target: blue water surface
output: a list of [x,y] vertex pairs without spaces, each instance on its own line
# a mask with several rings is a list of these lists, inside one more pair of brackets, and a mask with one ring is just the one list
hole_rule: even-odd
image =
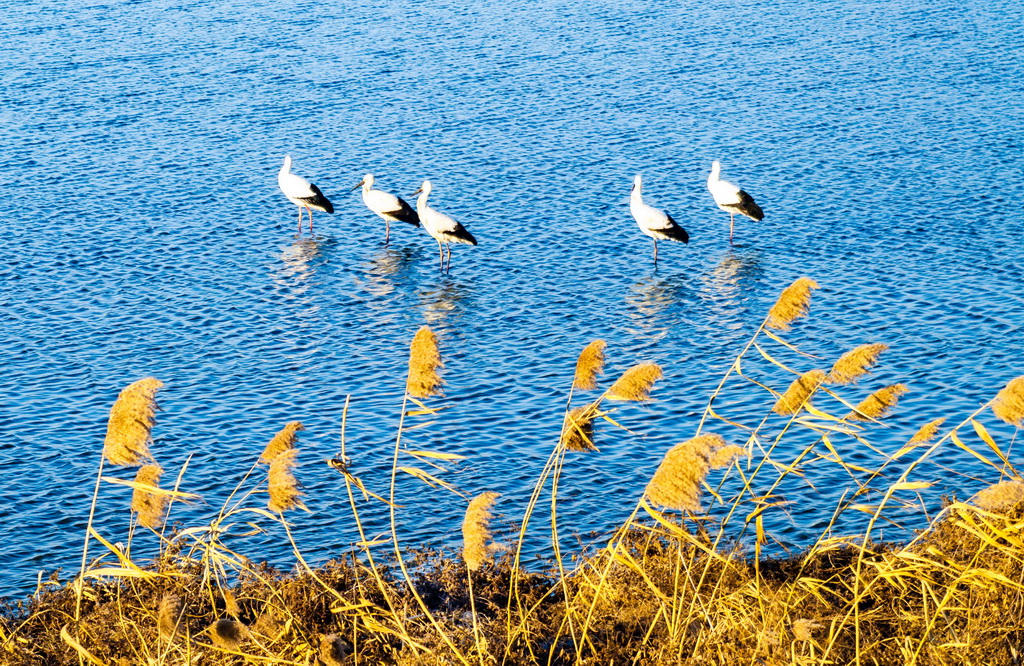
[[[425,323],[440,335],[446,393],[432,424],[405,434],[409,447],[465,455],[440,475],[467,496],[497,490],[495,530],[507,542],[559,430],[577,353],[593,338],[608,340],[606,383],[637,361],[659,362],[666,372],[648,405],[623,404],[596,432],[600,453],[569,456],[558,511],[569,552],[624,521],[668,447],[693,435],[708,397],[782,288],[803,274],[819,281],[810,316],[786,336],[815,359],[766,346],[797,371],[828,367],[841,352],[868,341],[891,345],[872,376],[842,393],[851,402],[890,382],[911,388],[891,416],[866,434],[878,451],[893,452],[926,420],[945,415],[957,423],[1024,370],[1024,248],[1019,203],[1024,196],[1024,31],[1016,2],[804,0],[653,3],[610,0],[516,3],[373,1],[331,2],[41,0],[0,9],[0,132],[5,194],[0,201],[0,595],[30,594],[40,570],[76,571],[110,405],[124,385],[150,374],[165,382],[152,449],[170,484],[188,459],[180,487],[204,500],[172,509],[171,522],[186,527],[208,523],[273,434],[289,420],[303,421],[298,470],[310,512],[290,514],[297,542],[312,563],[345,553],[356,539],[341,474],[324,463],[338,452],[344,401],[351,395],[346,437],[354,470],[374,492],[386,493],[411,336]],[[399,222],[385,248],[382,224],[349,189],[367,172],[407,199],[425,177],[434,183],[433,205],[463,222],[481,243],[454,249],[451,275],[439,274],[434,240]],[[791,504],[766,513],[766,526],[785,548],[799,549],[817,537],[853,480],[843,468],[820,459],[780,491]],[[458,547],[465,499],[407,477],[398,486],[400,533],[405,545]],[[924,502],[932,516],[943,493],[966,497],[1000,476],[967,454],[947,447],[916,478],[937,483]],[[640,172],[649,201],[669,211],[691,234],[689,246],[662,242],[658,268],[627,207],[631,178]],[[335,202],[335,215],[315,214],[315,235],[295,233],[296,208],[277,191],[276,173],[285,154]],[[736,246],[704,183],[713,159],[765,208],[765,221],[737,220]],[[727,418],[755,426],[773,404],[770,393],[733,381],[715,406]],[[112,542],[127,538],[129,489],[102,484],[96,529]],[[249,557],[289,567],[295,560],[279,529],[230,543]],[[780,391],[792,379],[754,354],[744,369]],[[881,457],[850,438],[836,437],[844,455],[871,468]],[[550,557],[541,520],[527,544],[533,567]],[[359,500],[372,537],[387,528],[381,504]],[[982,420],[1011,452],[1013,430],[987,416]],[[708,427],[743,445],[743,432],[714,421]],[[145,559],[156,538],[140,532],[133,551]],[[766,441],[786,423],[781,417],[766,424]]]

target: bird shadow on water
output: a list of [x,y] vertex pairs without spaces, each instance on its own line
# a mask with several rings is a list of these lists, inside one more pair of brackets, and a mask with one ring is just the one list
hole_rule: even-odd
[[690,282],[682,273],[663,277],[655,273],[641,279],[629,286],[624,298],[627,308],[626,313],[631,323],[630,333],[648,343],[656,343],[668,335],[675,317],[668,316],[673,307],[695,301]]
[[353,279],[355,284],[356,288],[378,298],[386,298],[392,295],[401,284],[406,284],[410,281],[407,278],[419,257],[419,253],[413,248],[409,246],[398,247],[394,246],[386,246],[380,248],[369,258],[361,263],[358,271]]
[[278,286],[285,287],[295,295],[300,295],[308,289],[318,266],[324,262],[323,258],[330,249],[337,245],[337,241],[329,237],[320,237],[304,238],[298,237],[282,248],[278,256],[279,263],[274,264],[271,274],[272,279]]
[[419,291],[417,309],[420,310],[426,323],[432,327],[445,328],[455,326],[464,314],[466,301],[473,294],[469,285],[449,276],[445,276],[437,286]]
[[764,275],[760,250],[729,247],[719,259],[716,265],[699,276],[699,297],[707,308],[709,323],[731,328],[743,322],[748,311],[748,303],[758,291]]

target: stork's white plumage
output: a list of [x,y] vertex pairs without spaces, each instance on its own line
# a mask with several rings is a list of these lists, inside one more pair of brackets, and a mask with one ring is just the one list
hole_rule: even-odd
[[657,266],[658,251],[656,242],[660,239],[688,243],[689,237],[686,231],[668,214],[643,202],[642,197],[642,179],[640,175],[635,175],[630,198],[630,210],[637,224],[642,232],[654,240],[654,262]]
[[750,195],[732,183],[720,179],[721,162],[715,160],[712,165],[712,169],[707,181],[707,186],[719,208],[730,213],[730,245],[733,241],[734,214],[741,214],[755,221],[760,221],[765,217],[762,210]]
[[429,180],[424,180],[420,189],[415,192],[418,196],[416,207],[420,222],[429,235],[439,242],[439,254],[442,272],[446,271],[443,249],[447,250],[448,271],[450,269],[451,252],[449,243],[462,243],[476,246],[477,242],[473,235],[454,219],[428,206],[427,201],[432,189],[432,185]]
[[389,243],[390,221],[400,221],[409,223],[417,227],[420,226],[418,214],[408,203],[399,197],[378,189],[372,189],[375,182],[374,175],[366,174],[360,182],[352,188],[354,190],[362,186],[362,198],[365,205],[378,216],[385,220],[386,226],[385,245]]
[[304,208],[309,213],[309,229],[311,236],[313,232],[312,209],[329,213],[334,213],[333,205],[323,194],[318,187],[302,177],[291,173],[292,159],[287,155],[278,175],[279,188],[289,200],[299,207],[298,233],[301,234],[302,213]]

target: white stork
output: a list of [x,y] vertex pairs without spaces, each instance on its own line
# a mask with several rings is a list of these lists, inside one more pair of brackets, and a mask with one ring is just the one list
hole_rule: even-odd
[[749,194],[732,183],[719,178],[721,166],[717,160],[712,163],[712,169],[707,181],[707,186],[719,208],[730,213],[730,245],[733,241],[734,215],[738,213],[756,221],[761,221],[764,217],[763,211]]
[[640,175],[635,175],[630,198],[630,210],[640,230],[654,240],[654,263],[656,267],[658,254],[657,243],[658,239],[688,243],[689,237],[687,232],[668,214],[643,202],[642,197],[642,179]]
[[385,246],[389,243],[390,221],[399,221],[409,223],[416,227],[420,226],[419,218],[415,210],[405,201],[399,197],[378,189],[372,189],[375,181],[373,174],[366,174],[360,182],[354,186],[352,190],[362,187],[362,198],[365,205],[373,212],[386,222]]
[[439,254],[442,272],[445,272],[445,263],[443,249],[447,249],[447,256],[448,270],[450,271],[451,252],[449,243],[462,243],[477,246],[477,241],[470,232],[458,222],[450,217],[428,206],[427,200],[432,190],[432,183],[426,179],[414,194],[418,194],[416,208],[420,221],[427,233],[439,243]]
[[329,213],[333,213],[334,209],[332,204],[323,194],[318,187],[300,176],[291,173],[292,159],[287,155],[278,175],[278,181],[280,189],[289,200],[299,207],[298,232],[301,236],[301,227],[303,208],[309,213],[309,229],[311,236],[313,232],[312,209]]

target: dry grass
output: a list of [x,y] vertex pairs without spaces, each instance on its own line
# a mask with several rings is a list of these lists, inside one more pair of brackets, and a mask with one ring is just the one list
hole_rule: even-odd
[[815,369],[801,375],[792,382],[784,394],[780,396],[772,408],[773,412],[783,415],[793,415],[799,412],[818,388],[825,380],[825,371]]
[[653,363],[641,363],[626,370],[607,391],[606,397],[611,400],[630,401],[645,401],[649,399],[649,394],[655,382],[664,375],[661,367]]
[[152,529],[157,529],[162,526],[168,500],[168,496],[159,492],[159,480],[163,472],[162,468],[156,464],[148,464],[140,467],[134,479],[135,483],[150,486],[151,490],[135,487],[133,491],[131,510],[136,513],[139,524]]
[[946,420],[944,416],[925,423],[908,441],[908,444],[924,444],[933,440]]
[[565,422],[560,439],[560,445],[567,450],[579,452],[595,451],[599,450],[594,443],[594,431],[593,420],[599,412],[598,403],[591,403],[586,405],[574,408],[566,415]]
[[304,430],[303,424],[298,421],[293,421],[286,424],[268,443],[264,449],[258,462],[270,464],[282,453],[291,450],[295,448],[298,440],[298,431]]
[[810,306],[811,290],[819,288],[818,282],[806,277],[800,277],[784,290],[769,312],[766,322],[766,327],[783,331],[789,330],[793,321],[808,314]]
[[890,348],[885,344],[878,343],[859,346],[843,354],[836,362],[826,378],[827,383],[844,385],[854,383],[862,376],[868,373],[883,352]]
[[992,404],[993,413],[999,418],[1005,422],[1018,427],[1024,427],[1024,375],[1010,381],[997,395]]
[[233,651],[239,650],[246,636],[246,628],[239,622],[229,618],[221,618],[212,623],[208,629],[209,636],[214,645],[224,650]]
[[295,508],[306,509],[301,501],[302,493],[292,471],[296,464],[297,450],[293,449],[280,453],[271,463],[268,475],[268,488],[269,498],[267,507],[272,511],[280,513]]
[[117,465],[137,465],[151,459],[149,448],[152,427],[155,423],[155,415],[157,407],[155,399],[156,393],[163,385],[161,381],[151,376],[134,382],[121,391],[110,411],[104,445],[103,454],[110,463]]
[[491,515],[490,510],[493,504],[500,495],[495,492],[484,492],[473,499],[469,504],[462,523],[463,545],[462,555],[467,567],[471,571],[477,571],[490,560],[492,556],[499,548],[490,541],[492,537],[489,526]]
[[158,633],[161,638],[168,640],[174,639],[178,633],[184,619],[183,610],[180,598],[176,594],[168,593],[161,598],[157,614],[157,621]]
[[1015,479],[997,483],[984,489],[976,494],[973,499],[974,503],[980,508],[997,513],[1005,513],[1019,506],[1024,500],[1024,481]]
[[596,377],[603,372],[605,358],[604,353],[606,342],[600,339],[593,341],[586,346],[578,357],[574,376],[573,387],[577,389],[590,390],[597,388]]
[[442,381],[438,371],[443,366],[439,351],[437,337],[429,327],[423,326],[416,333],[411,344],[406,389],[408,394],[415,398],[424,398],[441,394]]
[[863,400],[847,418],[851,420],[863,421],[883,418],[896,405],[900,397],[909,390],[904,384],[893,384],[876,391]]
[[696,513],[701,512],[701,488],[705,478],[715,462],[720,467],[728,464],[744,451],[741,447],[728,447],[724,439],[719,435],[710,434],[699,436],[678,444],[668,451],[647,486],[645,493],[653,503],[671,509],[684,510]]
[[[651,363],[633,367],[596,402],[571,410],[531,497],[527,513],[550,497],[550,530],[539,548],[554,564],[542,573],[522,569],[520,555],[527,539],[524,518],[517,547],[500,556],[490,524],[495,492],[474,497],[464,515],[462,553],[412,552],[400,541],[394,515],[405,508],[376,494],[352,471],[372,465],[337,466],[360,541],[337,553],[338,559],[311,568],[281,511],[303,507],[296,479],[295,427],[272,447],[267,485],[270,512],[259,507],[264,480],[247,474],[212,521],[159,537],[153,559],[132,561],[145,544],[114,546],[95,531],[88,534],[106,547],[65,584],[3,607],[0,613],[0,663],[12,666],[122,664],[326,664],[597,665],[815,664],[1019,665],[1024,623],[1024,485],[1010,454],[1020,419],[1020,377],[964,418],[931,421],[891,456],[873,438],[886,427],[873,421],[887,414],[907,388],[898,383],[875,392],[849,416],[847,398],[829,389],[814,393],[827,376],[821,369],[803,374],[775,404],[766,399],[758,417],[739,410],[727,392],[738,382],[757,389],[741,396],[763,395],[768,378],[788,368],[756,341],[792,352],[793,344],[765,331],[770,317],[736,359],[705,407],[694,437],[669,449],[628,517],[609,539],[570,558],[560,552],[557,508],[577,499],[558,496],[557,482],[566,450],[593,450],[593,419],[600,415],[613,427],[625,428],[600,408],[603,397],[645,400],[662,370]],[[820,539],[772,557],[762,550],[776,538],[766,527],[801,515],[788,494],[794,484],[830,484],[849,473],[849,490],[830,511],[838,518],[858,518],[828,525]],[[879,543],[880,527],[889,530],[921,506],[935,469],[950,471],[948,456],[963,453],[978,467],[957,481],[974,489],[987,468],[990,484],[966,502],[950,501],[938,512],[919,513],[919,529],[904,543]],[[396,483],[427,483],[432,493],[455,488],[443,464],[462,456],[404,446],[400,436],[424,424],[399,427],[390,477]],[[285,537],[296,563],[284,572],[259,563],[262,553],[239,553],[233,528]],[[108,460],[134,465],[147,458],[156,384],[126,400],[150,415],[143,435]],[[159,466],[140,468],[133,503],[141,522],[149,494],[187,499],[185,492],[158,491]],[[779,298],[776,324],[805,314],[812,281],[803,279]],[[391,516],[392,533],[383,539],[366,529],[364,513],[375,507]],[[832,373],[846,381],[867,372],[868,351]],[[447,503],[437,502],[431,519],[458,524]],[[435,409],[403,411],[402,416],[430,415]],[[583,502],[613,502],[610,492]],[[773,410],[796,418],[769,418]],[[99,482],[126,483],[97,474]],[[344,407],[341,460],[345,460]],[[802,415],[813,393],[815,408]]]

